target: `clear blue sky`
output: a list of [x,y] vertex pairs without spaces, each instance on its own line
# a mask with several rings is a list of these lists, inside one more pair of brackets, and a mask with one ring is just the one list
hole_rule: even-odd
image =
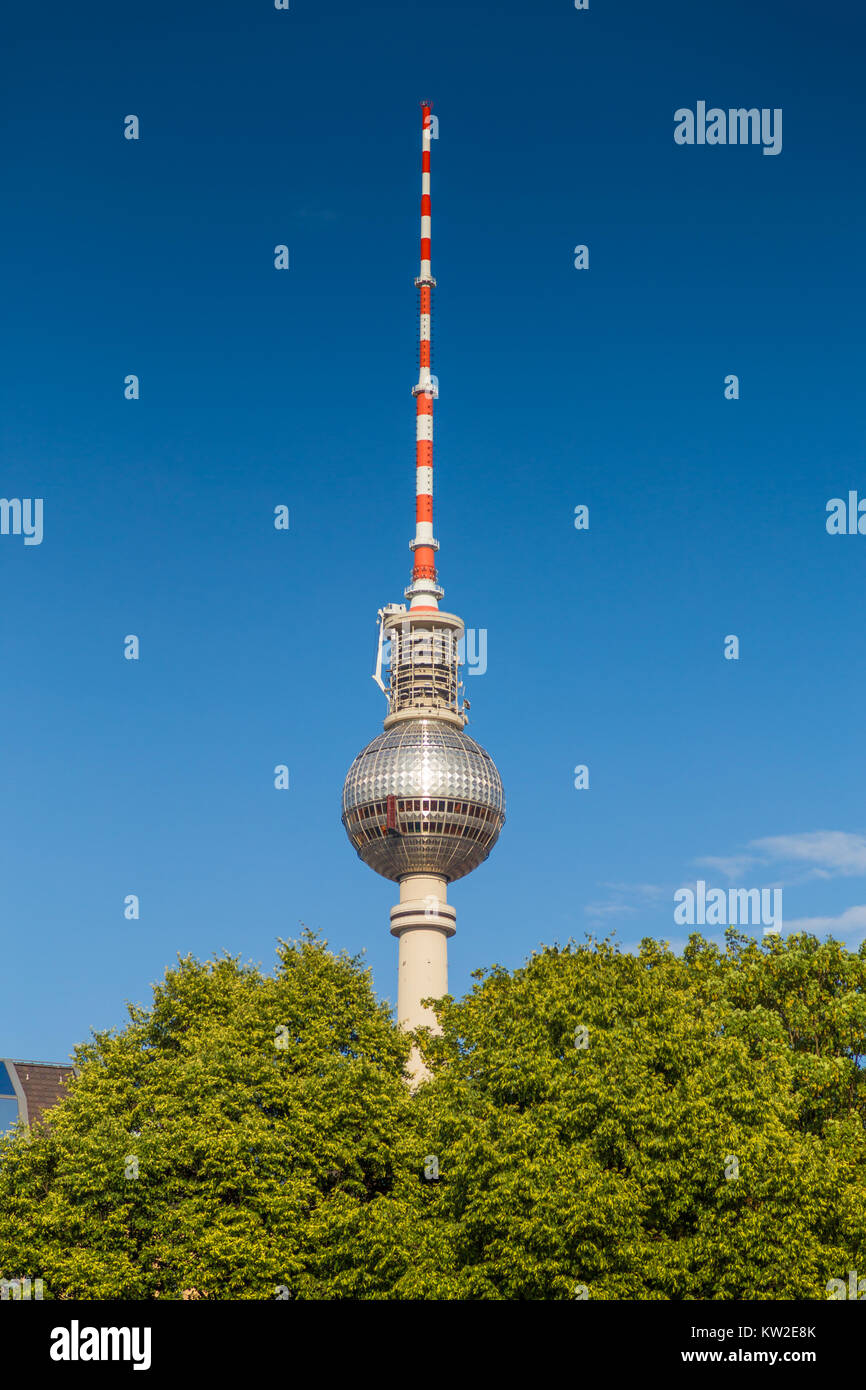
[[[682,944],[672,893],[689,884],[784,886],[785,922],[817,919],[855,944],[866,932],[866,819],[863,758],[866,536],[828,537],[826,500],[865,487],[862,18],[856,6],[733,0],[725,6],[604,0],[466,5],[230,2],[47,4],[10,14],[2,86],[6,265],[0,495],[45,498],[44,543],[0,535],[2,690],[0,1055],[62,1061],[91,1028],[123,1025],[125,999],[144,1002],[177,953],[233,952],[272,968],[275,939],[314,926],[337,948],[364,949],[381,996],[395,994],[397,949],[387,924],[396,889],[357,860],[340,825],[340,789],[351,758],[380,730],[385,703],[371,680],[377,607],[403,598],[413,517],[420,98],[431,98],[441,126],[433,151],[437,521],[446,606],[488,633],[488,672],[467,679],[473,734],[495,757],[507,789],[508,823],[488,863],[452,890],[459,930],[450,946],[451,992],[464,993],[478,965],[519,965],[539,943],[613,930],[626,947],[648,934]],[[675,145],[673,111],[699,102],[784,109],[783,150]],[[273,507],[290,506],[291,531],[273,531]],[[141,661],[123,660],[125,634],[141,637]],[[291,791],[273,790],[275,764],[289,764]],[[590,271],[573,269],[575,244],[590,245]],[[123,400],[126,374],[140,375],[141,400]],[[273,269],[275,244],[289,244],[291,270]],[[127,893],[141,896],[141,920],[123,919]],[[575,764],[589,764],[590,790],[573,789]],[[573,529],[576,504],[590,505],[590,530]],[[122,138],[128,113],[140,116],[140,141]],[[740,400],[724,400],[726,374],[740,376]],[[739,662],[722,658],[728,633],[741,641]]]

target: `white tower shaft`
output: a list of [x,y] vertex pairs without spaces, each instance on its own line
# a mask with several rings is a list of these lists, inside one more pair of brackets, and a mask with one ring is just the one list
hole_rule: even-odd
[[[401,879],[399,905],[391,909],[391,931],[399,939],[397,1023],[400,1028],[408,1031],[427,1026],[434,1033],[441,1032],[434,1011],[420,1002],[426,998],[438,999],[447,993],[447,939],[456,932],[456,912],[447,902],[447,881],[443,875],[411,874]],[[409,1066],[415,1086],[429,1075],[416,1048],[412,1049]]]

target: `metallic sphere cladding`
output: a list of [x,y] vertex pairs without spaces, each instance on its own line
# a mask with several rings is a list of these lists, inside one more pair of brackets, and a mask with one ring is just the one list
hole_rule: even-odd
[[[500,776],[490,755],[463,731],[434,719],[404,720],[374,739],[357,757],[348,772],[343,791],[343,823],[354,848],[366,864],[385,877],[397,882],[407,874],[439,874],[451,881],[464,877],[487,858],[505,821],[505,800]],[[389,829],[388,799],[393,797]]]

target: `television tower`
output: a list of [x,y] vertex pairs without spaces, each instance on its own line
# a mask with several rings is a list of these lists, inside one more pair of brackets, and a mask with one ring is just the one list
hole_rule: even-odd
[[[407,604],[389,604],[379,610],[379,637],[375,679],[388,700],[384,731],[361,751],[349,769],[343,789],[343,825],[360,858],[378,873],[400,884],[399,903],[391,909],[391,931],[399,940],[397,1025],[408,1031],[423,1025],[437,1031],[436,1015],[420,1001],[447,994],[447,939],[456,932],[456,912],[447,901],[447,884],[466,875],[486,859],[505,821],[505,802],[501,780],[491,756],[464,732],[469,702],[463,702],[459,646],[465,630],[461,618],[438,608],[444,592],[438,583],[435,556],[439,546],[433,535],[433,406],[439,384],[431,374],[431,304],[432,298],[430,165],[431,105],[423,102],[420,273],[414,282],[419,289],[420,363],[418,382],[412,390],[416,403],[416,515],[411,582],[404,594]],[[415,1048],[409,1066],[416,1084],[428,1075]],[[390,649],[388,686],[381,680],[386,642]]]

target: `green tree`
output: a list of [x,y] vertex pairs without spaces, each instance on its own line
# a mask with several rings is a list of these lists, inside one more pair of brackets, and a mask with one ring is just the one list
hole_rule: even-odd
[[[409,1044],[392,1026],[387,1008],[377,1003],[360,961],[328,954],[324,944],[307,934],[298,945],[280,944],[277,971],[271,979],[229,957],[203,964],[184,958],[155,990],[152,1009],[129,1008],[130,1022],[119,1035],[101,1034],[75,1052],[81,1071],[68,1099],[51,1111],[50,1122],[0,1143],[0,1272],[44,1278],[46,1297],[114,1298],[191,1297],[249,1298],[328,1295],[328,1277],[320,1269],[332,1205],[344,1221],[346,1212],[399,1204],[413,1166],[409,1156],[411,1101],[402,1077]],[[351,1292],[369,1298],[390,1291],[391,1275],[363,1252]]]
[[438,1268],[415,1263],[400,1291],[427,1298],[442,1290],[457,1298],[793,1299],[826,1297],[827,1282],[855,1267],[866,1273],[866,1079],[859,1064],[866,1047],[866,947],[856,954],[806,936],[750,942],[731,931],[723,951],[695,936],[681,957],[646,939],[638,956],[620,953],[607,942],[542,950],[522,970],[480,972],[473,992],[463,1002],[445,1001],[441,1011],[444,1035],[428,1044],[437,1079],[418,1096],[431,1146],[441,1163],[434,1218],[446,1239]]
[[81,1075],[47,1124],[0,1143],[0,1274],[42,1276],[48,1297],[274,1298],[282,1287],[294,1298],[609,1299],[824,1299],[828,1280],[866,1269],[866,952],[804,936],[752,941],[731,931],[723,950],[695,936],[681,956],[648,939],[634,956],[605,941],[540,950],[521,969],[480,971],[466,999],[438,1001],[443,1034],[421,1036],[434,1076],[413,1094],[406,1085],[407,1041],[375,998],[360,960],[332,954],[313,936],[280,947],[273,978],[227,957],[204,964],[185,958],[155,990],[151,1009],[131,1008],[128,1027],[77,1049]]

